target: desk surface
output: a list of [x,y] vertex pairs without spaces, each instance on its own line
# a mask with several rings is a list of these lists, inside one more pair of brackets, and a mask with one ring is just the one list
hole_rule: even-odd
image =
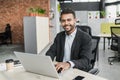
[[111,37],[111,34],[100,34],[96,36],[103,37]]
[[103,50],[105,50],[105,38],[108,38],[109,42],[108,41],[108,46],[110,46],[110,42],[111,34],[98,34],[100,35],[96,35],[98,36],[102,38],[103,38]]
[[57,79],[45,76],[32,73],[28,72],[26,72],[22,66],[20,67],[15,68],[11,71],[0,71],[0,80],[71,80],[77,76],[80,75],[80,76],[84,76],[85,78],[82,80],[108,80],[106,79],[105,79],[101,77],[93,75],[83,71],[76,69],[72,69],[68,70],[61,74],[60,75],[60,79]]

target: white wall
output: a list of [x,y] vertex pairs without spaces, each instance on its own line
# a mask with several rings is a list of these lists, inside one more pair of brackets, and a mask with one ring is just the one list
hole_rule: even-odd
[[108,20],[104,18],[105,19],[88,19],[88,24],[91,28],[93,37],[94,36],[100,34],[101,26],[102,21],[103,22],[107,22]]
[[[100,12],[96,11],[77,11],[75,12],[76,14],[76,18],[80,21],[80,25],[86,25],[90,26],[92,31],[92,35],[96,35],[100,34],[100,29],[102,21],[103,22],[107,22],[108,20],[104,18],[105,19],[100,19],[99,16],[99,14],[95,14]],[[91,17],[89,20],[89,13],[91,13]],[[94,17],[98,16],[97,17],[97,18]]]
[[80,21],[80,25],[84,25],[85,23],[85,26],[88,22],[87,23],[88,19],[88,11],[75,11],[76,15],[76,18]]
[[50,0],[50,9],[53,9],[54,13],[54,18],[51,20],[50,20],[52,27],[50,27],[50,33],[51,41],[53,41],[57,33],[60,32],[60,28],[59,17],[58,6],[59,2],[56,0]]

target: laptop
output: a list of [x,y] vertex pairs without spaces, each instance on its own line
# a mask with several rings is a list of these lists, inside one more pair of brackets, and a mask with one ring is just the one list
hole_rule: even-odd
[[54,65],[50,57],[51,56],[40,55],[28,53],[18,52],[15,51],[14,53],[16,56],[20,61],[26,71],[39,74],[42,75],[43,75],[55,78],[59,78],[59,74],[58,74]]

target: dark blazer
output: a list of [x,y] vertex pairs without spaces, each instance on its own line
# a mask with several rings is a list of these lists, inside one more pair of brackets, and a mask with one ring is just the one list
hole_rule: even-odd
[[[71,61],[75,64],[74,68],[77,68],[85,71],[89,71],[91,68],[90,63],[92,51],[91,47],[92,45],[92,40],[90,36],[88,34],[77,28],[77,30],[75,38],[72,45],[71,52],[71,58],[70,56]],[[56,61],[61,62],[63,61],[64,54],[65,38],[65,31],[61,31],[63,32],[58,33],[54,41],[53,46],[52,44],[50,48],[47,52],[46,55],[49,55],[52,59],[53,61],[56,56]]]

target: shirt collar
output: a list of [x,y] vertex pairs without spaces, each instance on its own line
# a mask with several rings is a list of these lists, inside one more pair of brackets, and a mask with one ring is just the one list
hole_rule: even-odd
[[64,33],[68,36],[75,36],[77,31],[77,26],[74,31],[75,32],[73,32],[69,35],[66,34],[68,33]]

